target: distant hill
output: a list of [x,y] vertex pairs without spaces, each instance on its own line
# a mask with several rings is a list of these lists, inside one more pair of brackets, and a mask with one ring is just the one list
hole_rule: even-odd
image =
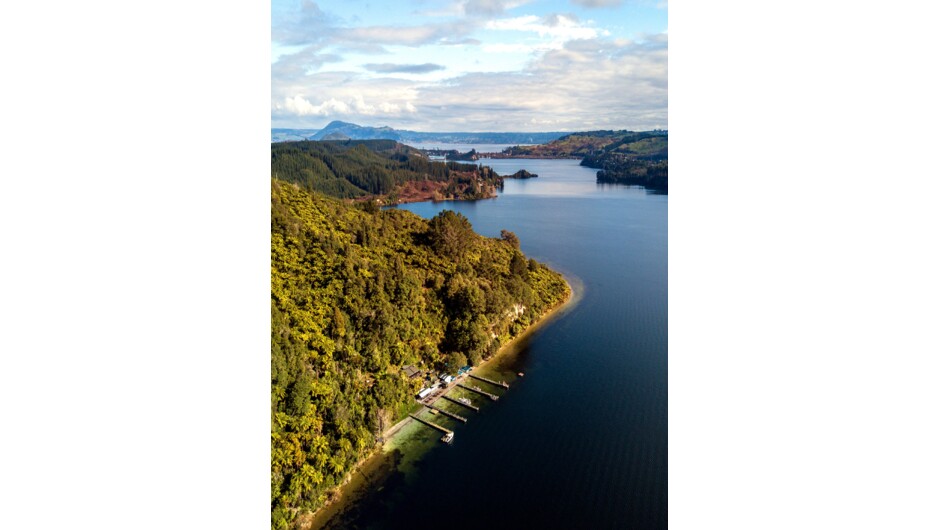
[[350,140],[351,138],[340,132],[332,132],[323,137],[322,139],[327,141],[344,140]]
[[389,139],[401,142],[420,143],[502,144],[537,144],[546,143],[568,134],[564,132],[455,132],[429,133],[395,129],[387,126],[371,127],[340,121],[333,121],[322,129],[272,129],[272,142],[304,140],[326,140],[330,135],[337,134],[349,139],[359,140],[378,139]]
[[574,157],[581,158],[604,153],[620,153],[639,156],[667,157],[668,131],[645,131],[645,132],[601,130],[571,133],[543,145],[517,146],[504,150],[504,154],[512,156],[524,156],[557,158]]
[[333,121],[315,134],[308,138],[312,140],[319,140],[330,139],[329,136],[338,135],[342,135],[349,139],[359,140],[372,139],[382,139],[401,140],[401,135],[396,131],[389,127],[367,127],[340,121]]

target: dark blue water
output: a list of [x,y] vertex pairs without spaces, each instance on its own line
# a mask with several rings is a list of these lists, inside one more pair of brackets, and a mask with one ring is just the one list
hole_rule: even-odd
[[510,174],[522,168],[538,174],[540,178],[522,181],[508,180],[498,199],[473,202],[417,203],[401,207],[428,218],[446,208],[466,214],[479,234],[497,238],[502,228],[518,234],[524,253],[570,276],[583,296],[575,307],[534,334],[506,370],[525,372],[499,400],[457,427],[453,445],[436,444],[408,473],[395,473],[329,525],[347,528],[416,528],[436,526],[455,528],[667,528],[667,197],[636,188],[595,184],[595,172],[571,160],[486,160],[499,174]]

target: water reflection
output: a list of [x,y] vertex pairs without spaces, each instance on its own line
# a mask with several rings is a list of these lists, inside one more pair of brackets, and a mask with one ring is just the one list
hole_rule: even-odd
[[596,186],[598,190],[604,192],[613,190],[624,189],[632,190],[649,195],[668,195],[668,191],[656,189],[647,188],[641,185],[629,184],[607,183],[597,182]]

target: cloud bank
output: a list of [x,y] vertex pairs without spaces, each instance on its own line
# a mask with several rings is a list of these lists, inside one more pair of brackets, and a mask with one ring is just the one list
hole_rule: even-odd
[[[647,129],[667,127],[667,32],[629,39],[612,35],[608,29],[570,13],[528,14],[508,11],[526,3],[494,0],[472,0],[453,4],[454,9],[467,12],[457,18],[433,17],[424,25],[364,24],[356,28],[326,14],[316,3],[306,0],[294,14],[296,19],[272,32],[277,42],[293,45],[272,63],[272,127],[317,128],[334,119],[374,126],[386,125],[424,131],[532,131],[606,129],[611,128]],[[489,68],[490,61],[524,57],[515,69]],[[614,4],[608,0],[572,0],[595,8]],[[391,60],[380,61],[361,60],[365,56],[382,54]],[[352,62],[347,56],[361,57]]]

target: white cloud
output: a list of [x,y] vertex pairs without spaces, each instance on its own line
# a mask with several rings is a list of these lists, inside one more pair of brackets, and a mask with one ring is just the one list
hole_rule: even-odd
[[332,119],[339,118],[363,122],[389,118],[396,119],[413,115],[418,110],[415,104],[419,95],[413,81],[386,78],[378,80],[360,76],[352,72],[325,72],[313,74],[289,84],[272,86],[272,123],[291,127],[297,123],[321,123],[326,116]]
[[542,18],[532,15],[492,20],[486,23],[486,29],[498,31],[514,31],[535,33],[541,38],[549,40],[534,48],[538,49],[558,49],[567,41],[578,39],[593,39],[606,34],[608,32],[584,25],[573,15],[553,14]]
[[353,94],[348,101],[342,101],[332,97],[316,105],[312,103],[306,98],[300,95],[284,98],[281,103],[275,104],[273,110],[277,114],[299,117],[318,116],[333,116],[338,114],[352,116],[397,116],[407,113],[411,114],[417,112],[417,108],[409,101],[399,103],[390,101],[379,101],[374,104],[366,101],[362,94]]
[[[624,41],[617,43],[603,39],[570,41],[562,49],[546,52],[522,72],[515,74],[470,74],[452,80],[451,84],[420,91],[420,107],[425,120],[432,124],[441,121],[452,128],[452,123],[446,121],[449,114],[464,116],[463,130],[579,130],[614,127],[618,128],[647,129],[667,126],[667,41],[664,35],[641,44]],[[440,131],[446,130],[447,126],[434,128]]]
[[388,53],[383,45],[419,46],[438,43],[449,44],[472,44],[480,42],[473,39],[468,39],[467,35],[479,27],[482,21],[475,18],[468,18],[408,26],[390,25],[379,25],[359,27],[344,25],[342,21],[321,10],[317,4],[309,0],[303,0],[300,4],[299,8],[284,12],[272,13],[272,42],[282,46],[318,45],[331,46],[348,51],[363,53]]
[[284,98],[283,107],[275,105],[275,110],[279,110],[283,109],[297,116],[328,116],[334,113],[338,113],[345,114],[349,112],[349,106],[345,103],[332,98],[318,105],[314,105],[304,97],[298,95],[288,98]]
[[371,115],[375,114],[375,106],[366,103],[362,95],[357,93],[353,98],[353,106],[355,110],[358,114],[367,115]]
[[483,44],[479,39],[469,38],[453,39],[444,38],[437,42],[438,45],[453,46],[476,45]]
[[367,43],[373,46],[380,45],[420,46],[434,44],[473,43],[474,39],[464,39],[467,35],[478,27],[478,22],[463,20],[449,22],[410,26],[373,26],[349,28],[338,28],[332,33],[331,42],[338,44],[353,46]]
[[378,107],[381,112],[388,115],[399,115],[403,112],[409,113],[413,113],[417,112],[417,108],[409,101],[404,102],[403,104],[393,103],[386,101],[379,103]]
[[301,77],[310,73],[316,70],[324,64],[328,62],[337,62],[341,60],[340,56],[330,53],[320,53],[324,46],[315,44],[307,47],[296,53],[283,55],[272,65],[272,79],[274,82]]
[[309,0],[303,0],[298,10],[280,15],[272,15],[272,41],[288,45],[299,45],[317,42],[328,36],[335,20],[321,10],[317,4]]
[[[646,129],[667,126],[667,35],[638,35],[635,41],[614,37],[591,21],[582,21],[572,14],[554,14],[546,16],[466,16],[460,20],[401,27],[389,25],[326,28],[321,39],[304,46],[300,51],[281,55],[272,65],[272,127],[321,127],[334,118],[374,126],[384,125],[425,131],[482,130],[502,131],[581,130],[593,128],[619,128]],[[337,54],[385,52],[393,54],[384,62],[353,58],[346,62]],[[513,2],[474,2],[473,8],[479,10],[512,9]],[[465,72],[485,67],[487,72],[474,72],[441,79],[445,72]],[[293,26],[292,33],[282,29],[280,35],[312,36]],[[475,50],[439,45],[459,43],[479,45]],[[320,9],[308,1],[305,8],[311,17]],[[440,51],[445,49],[463,54],[458,61]],[[425,50],[403,50],[395,46],[431,46]],[[340,71],[321,71],[330,63]],[[516,57],[508,69],[505,57]],[[476,64],[475,68],[465,68],[467,62]],[[300,46],[282,48],[291,52]],[[404,74],[388,78],[383,74]]]
[[536,27],[540,17],[533,15],[527,15],[513,18],[498,19],[487,22],[485,27],[488,29],[505,30],[528,31]]
[[583,7],[591,8],[610,7],[614,7],[618,6],[622,4],[622,0],[571,0],[573,4],[579,5]]
[[401,27],[389,26],[376,26],[357,28],[348,28],[342,31],[343,40],[366,41],[373,43],[404,45],[412,46],[430,43],[444,36],[445,32],[440,25],[428,25],[424,26]]

